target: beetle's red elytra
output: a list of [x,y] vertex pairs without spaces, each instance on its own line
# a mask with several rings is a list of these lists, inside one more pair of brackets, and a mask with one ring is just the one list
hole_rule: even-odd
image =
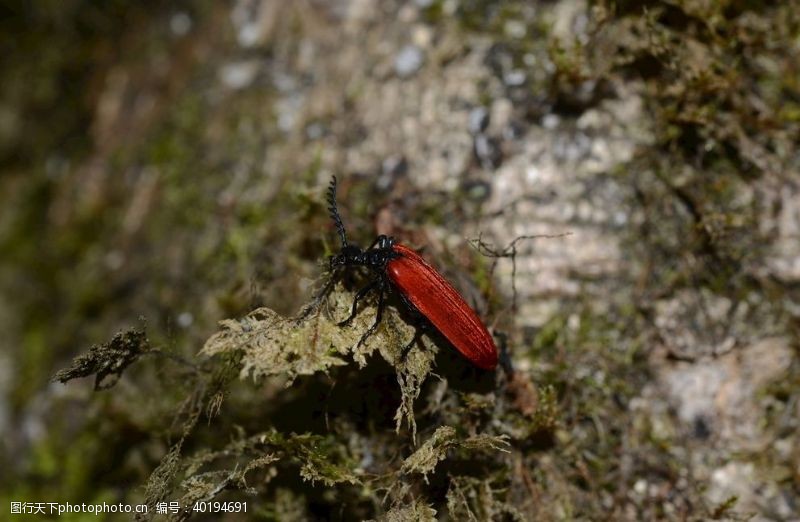
[[[378,301],[375,322],[361,337],[359,344],[363,343],[377,328],[381,320],[386,292],[393,289],[413,313],[419,314],[423,320],[422,327],[427,322],[440,332],[459,352],[476,366],[485,370],[493,370],[497,365],[498,359],[497,348],[489,332],[476,313],[449,282],[414,250],[397,242],[394,238],[383,235],[378,236],[366,250],[347,241],[346,232],[337,208],[336,199],[337,181],[335,175],[331,181],[328,193],[329,210],[342,244],[340,252],[330,257],[330,267],[334,277],[342,268],[361,266],[369,268],[376,277],[356,293],[349,318],[337,324],[342,326],[350,323],[357,313],[358,302],[372,291],[378,291]],[[418,328],[416,335],[405,348],[404,353],[416,342],[420,332]]]
[[465,301],[453,286],[415,251],[402,244],[395,244],[392,249],[400,255],[387,263],[387,274],[391,282],[420,313],[464,356],[479,368],[490,370],[495,368],[498,360],[497,349],[490,334],[476,313]]

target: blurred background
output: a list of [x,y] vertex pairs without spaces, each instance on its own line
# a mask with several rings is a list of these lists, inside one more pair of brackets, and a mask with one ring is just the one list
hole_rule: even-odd
[[[228,519],[345,520],[387,517],[399,504],[427,506],[438,520],[711,519],[796,520],[800,515],[800,175],[800,5],[796,2],[617,1],[353,0],[139,2],[74,0],[35,2],[5,0],[0,3],[0,465],[0,510],[12,502],[143,502],[151,492],[144,485],[182,432],[175,419],[192,387],[180,360],[192,360],[222,319],[239,317],[261,305],[291,316],[308,301],[325,257],[336,247],[322,197],[332,174],[340,178],[340,202],[353,239],[365,246],[378,232],[392,234],[430,254],[507,339],[515,365],[540,390],[554,390],[554,422],[530,431],[496,430],[511,437],[512,452],[468,473],[454,465],[426,487],[392,500],[367,486],[314,484],[299,479],[296,464],[256,482],[257,495],[229,497],[249,500],[252,511]],[[234,380],[218,421],[202,420],[184,452],[220,449],[239,429],[249,432],[279,424],[276,412],[316,387]],[[132,364],[111,390],[94,392],[92,377],[63,385],[49,380],[74,357],[130,327],[145,327],[151,345],[174,355],[171,363],[151,357]],[[514,257],[485,258],[467,241],[476,237]],[[410,443],[384,441],[387,470]],[[380,430],[351,414],[364,441]],[[333,428],[323,434],[335,444],[347,438]],[[514,238],[539,234],[566,236],[518,241]],[[378,474],[362,456],[359,470]],[[314,429],[299,421],[286,432]]]

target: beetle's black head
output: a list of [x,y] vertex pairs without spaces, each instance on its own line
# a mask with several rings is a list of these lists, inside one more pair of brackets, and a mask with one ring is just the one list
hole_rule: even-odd
[[334,255],[330,256],[329,261],[331,270],[341,267],[348,266],[361,265],[365,264],[364,259],[364,251],[358,246],[352,244],[348,244],[342,248],[340,252]]

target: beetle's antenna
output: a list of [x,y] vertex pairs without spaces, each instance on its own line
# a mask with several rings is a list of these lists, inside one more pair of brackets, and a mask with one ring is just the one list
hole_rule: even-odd
[[335,225],[343,247],[347,246],[348,244],[346,233],[343,223],[339,214],[336,202],[336,196],[337,180],[334,174],[330,183],[328,190],[328,201],[329,205],[328,209],[331,217]]

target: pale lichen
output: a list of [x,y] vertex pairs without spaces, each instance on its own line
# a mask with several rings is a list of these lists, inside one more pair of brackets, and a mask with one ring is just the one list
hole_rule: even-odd
[[459,437],[456,428],[449,426],[441,426],[413,453],[403,461],[401,469],[403,473],[414,473],[421,474],[426,480],[428,474],[433,473],[439,462],[443,461],[447,456],[448,451],[455,448],[459,448],[469,451],[494,451],[509,452],[509,446],[506,436],[494,436],[482,434],[470,437]]
[[220,322],[221,330],[209,338],[200,353],[206,356],[236,353],[241,355],[241,377],[259,378],[281,376],[290,384],[299,376],[329,371],[333,367],[346,365],[348,356],[362,368],[366,366],[369,357],[377,351],[383,359],[395,369],[401,393],[401,401],[395,415],[396,428],[399,432],[404,420],[410,428],[413,438],[416,434],[413,404],[418,397],[423,383],[431,371],[437,348],[427,337],[421,337],[406,352],[405,348],[414,337],[414,326],[403,320],[395,308],[386,306],[381,323],[372,335],[362,340],[362,336],[375,321],[376,308],[366,303],[348,326],[339,326],[338,322],[349,316],[353,295],[337,284],[331,293],[313,304],[297,317],[287,318],[267,308],[259,308],[239,320],[230,319]]
[[437,522],[436,513],[438,512],[429,505],[419,500],[415,500],[408,504],[398,505],[393,507],[381,517],[376,520],[379,522]]

